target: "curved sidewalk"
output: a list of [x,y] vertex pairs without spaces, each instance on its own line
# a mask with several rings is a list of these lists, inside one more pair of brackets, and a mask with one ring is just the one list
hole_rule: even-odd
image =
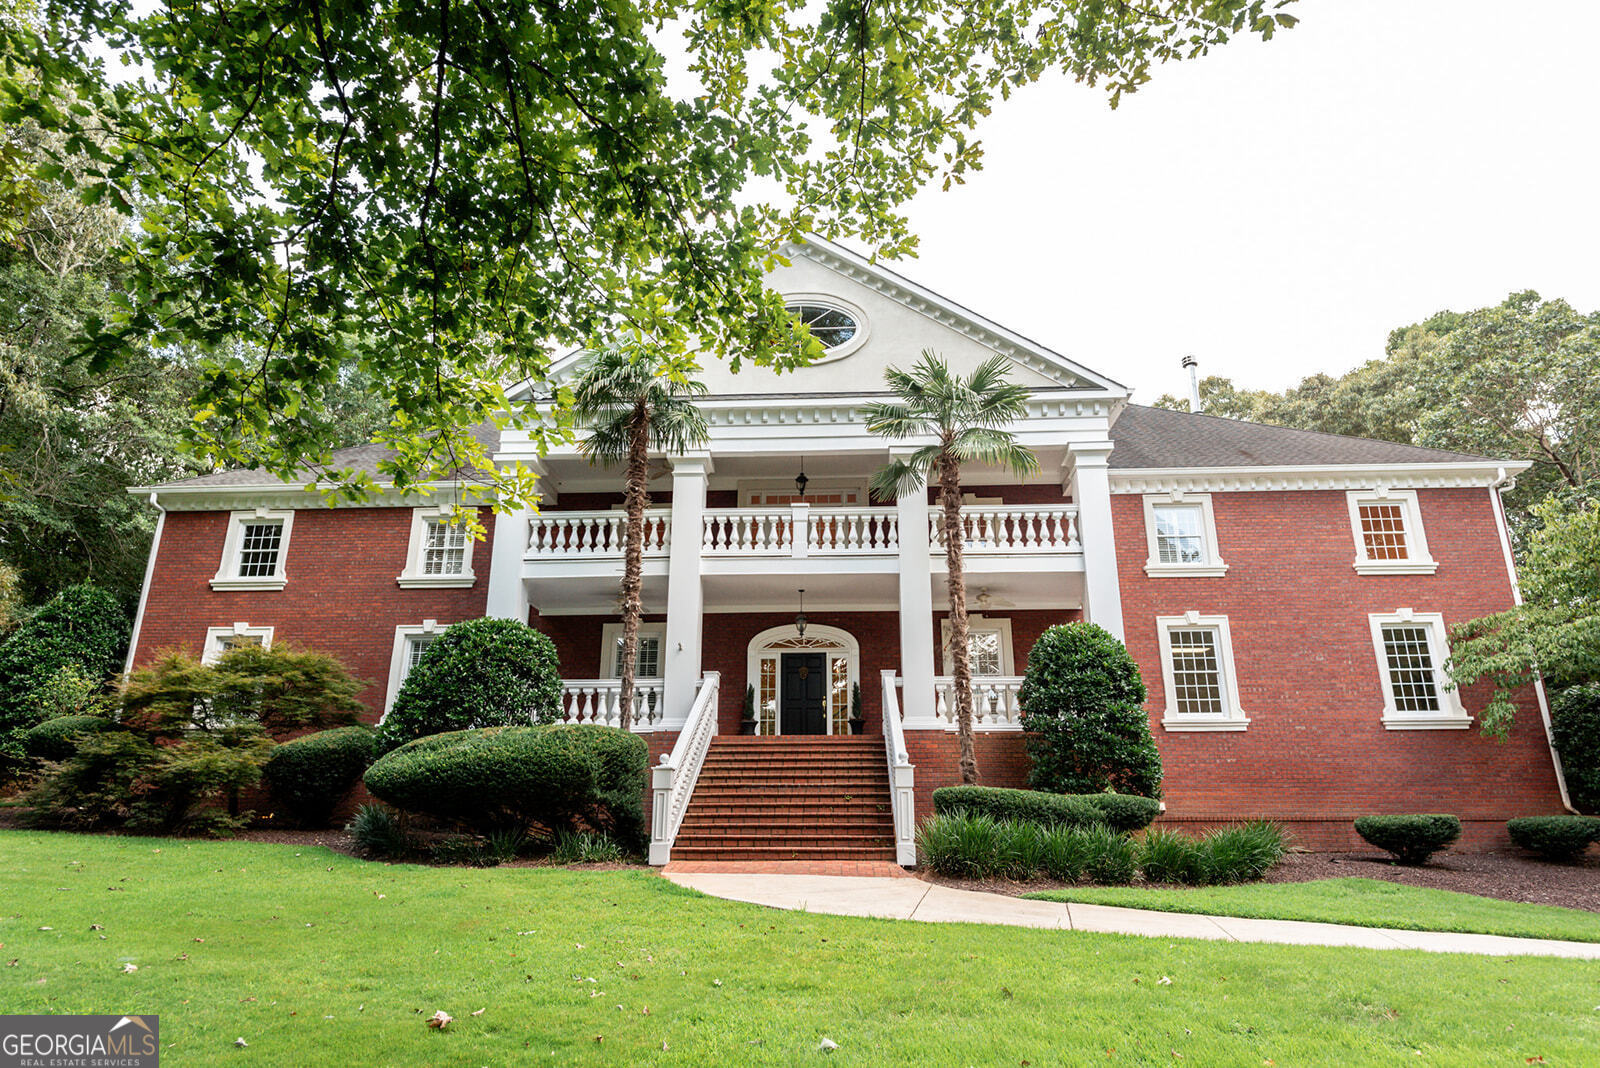
[[1382,949],[1407,949],[1500,956],[1533,955],[1600,960],[1600,944],[1479,934],[1414,931],[1313,922],[1228,917],[1164,912],[1087,904],[1049,902],[950,888],[911,878],[859,877],[829,875],[686,872],[668,870],[663,876],[678,884],[720,898],[813,913],[935,922],[968,922],[1147,936]]

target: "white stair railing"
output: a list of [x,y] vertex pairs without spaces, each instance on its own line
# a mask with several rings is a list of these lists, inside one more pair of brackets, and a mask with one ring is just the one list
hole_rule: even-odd
[[[562,722],[620,727],[621,684],[619,679],[587,679],[583,680],[563,680],[563,690],[561,702]],[[664,698],[664,678],[636,678],[630,728],[641,733],[659,730],[665,717]]]
[[[1018,696],[1023,676],[973,676],[972,683],[975,729],[1001,730],[1021,728],[1021,709]],[[953,676],[936,676],[934,680],[935,698],[934,719],[941,724],[955,725],[957,721],[956,692]]]
[[882,719],[891,796],[891,809],[895,835],[896,862],[903,866],[916,865],[914,767],[910,762],[905,740],[898,697],[898,680],[894,670],[883,670],[882,675]]
[[713,737],[717,734],[719,672],[705,672],[699,689],[688,716],[673,748],[652,771],[653,794],[649,864],[658,866],[669,862],[671,850]]

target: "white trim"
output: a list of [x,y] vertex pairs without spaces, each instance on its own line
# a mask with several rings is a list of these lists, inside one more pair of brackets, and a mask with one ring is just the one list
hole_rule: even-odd
[[415,637],[428,634],[439,635],[447,628],[432,619],[425,619],[421,624],[396,626],[383,714],[380,718],[380,725],[389,712],[407,673],[407,663],[410,640]]
[[1490,487],[1508,472],[1517,473],[1532,465],[1526,461],[1467,462],[1382,464],[1352,464],[1116,469],[1109,472],[1113,494],[1173,492],[1219,492],[1329,490],[1368,490],[1380,483],[1398,489]]
[[158,509],[158,517],[147,559],[147,563],[134,622],[130,634],[129,646],[124,665],[124,674],[132,671],[152,583],[153,576],[167,512],[157,503],[156,496],[153,492],[149,498],[149,503]]
[[856,331],[849,340],[833,348],[824,348],[824,355],[807,366],[817,366],[845,358],[859,350],[866,342],[870,333],[869,320],[864,310],[858,305],[834,294],[799,291],[781,293],[786,312],[790,305],[808,305],[821,307],[840,312],[851,317],[856,324]]
[[[858,498],[856,503],[837,506],[851,508],[872,506],[867,480],[832,479],[821,478],[808,480],[806,504],[812,495],[833,492],[855,492]],[[736,482],[736,494],[739,508],[758,507],[787,507],[787,505],[753,505],[750,499],[753,494],[768,491],[796,493],[794,479],[741,479]],[[822,507],[836,507],[831,504]]]
[[[143,497],[155,494],[161,507],[169,511],[216,511],[232,508],[262,508],[285,509],[322,507],[361,508],[407,507],[428,503],[437,494],[454,494],[462,506],[494,504],[491,488],[455,482],[431,482],[400,490],[389,484],[379,484],[367,495],[355,500],[341,498],[333,505],[321,491],[338,488],[330,484],[318,483],[308,490],[305,485],[285,481],[251,484],[174,485],[130,487],[124,492]],[[524,457],[523,466],[534,466]]]
[[[1221,557],[1211,495],[1187,493],[1180,490],[1161,494],[1148,494],[1143,497],[1143,506],[1148,554],[1145,571],[1149,577],[1219,577],[1226,574],[1228,567]],[[1190,506],[1199,508],[1202,516],[1202,534],[1204,542],[1204,560],[1199,563],[1165,563],[1160,560],[1155,511],[1158,506]]]
[[424,554],[428,521],[448,518],[455,512],[451,507],[433,506],[413,508],[405,568],[396,579],[398,585],[405,588],[470,588],[476,581],[472,566],[473,549],[477,540],[465,526],[460,527],[465,534],[465,543],[462,572],[448,575],[428,575],[424,573]]
[[[1229,620],[1226,615],[1203,615],[1191,610],[1180,616],[1157,616],[1156,620],[1165,698],[1162,726],[1170,732],[1229,731],[1245,731],[1251,721],[1241,704],[1233,653]],[[1170,630],[1181,628],[1208,628],[1217,631],[1217,649],[1222,696],[1226,712],[1221,716],[1180,715],[1176,713],[1177,697],[1173,665]]]
[[[747,685],[757,687],[757,716],[759,721],[760,711],[759,706],[760,660],[769,656],[778,658],[773,734],[782,735],[782,681],[781,656],[787,652],[804,652],[809,650],[786,650],[771,647],[778,641],[801,637],[793,623],[762,630],[752,637],[747,648]],[[846,659],[851,695],[860,680],[860,650],[858,641],[852,634],[840,628],[819,624],[808,624],[805,637],[809,639],[824,639],[832,641],[835,647],[816,650],[827,654],[830,685],[833,659],[841,656]],[[832,735],[832,710],[829,706],[825,711],[828,735]]]
[[[1434,574],[1438,566],[1429,552],[1418,496],[1416,490],[1394,489],[1381,485],[1374,489],[1347,491],[1347,505],[1356,554],[1353,563],[1356,573],[1364,575],[1399,575]],[[1404,516],[1407,557],[1402,560],[1369,559],[1361,526],[1360,509],[1363,504],[1398,504],[1402,506]]]
[[[619,677],[617,668],[618,644],[622,636],[623,624],[618,622],[604,624],[602,628],[602,645],[600,662],[602,679],[615,679]],[[653,636],[659,638],[659,663],[664,673],[666,654],[666,625],[663,621],[654,623],[640,623],[638,627],[638,637]],[[651,677],[664,677],[660,675]]]
[[271,626],[252,626],[245,622],[236,622],[226,627],[208,627],[202,651],[202,663],[208,665],[215,662],[221,655],[223,651],[219,641],[225,637],[254,635],[261,637],[261,644],[264,649],[270,649],[272,642],[275,628]]
[[[1015,676],[1011,618],[1007,617],[992,618],[980,613],[970,613],[968,617],[969,633],[974,630],[999,631],[1002,655],[1002,669],[997,676],[979,676],[975,674],[974,678],[988,678]],[[947,615],[941,622],[941,642],[943,674],[948,675],[954,674],[950,646],[950,622]]]
[[[1443,668],[1449,657],[1444,619],[1441,613],[1418,613],[1409,608],[1401,608],[1393,613],[1369,613],[1369,625],[1384,702],[1380,721],[1390,730],[1447,729],[1466,729],[1472,724],[1472,718],[1463,706],[1458,689],[1454,686]],[[1435,713],[1410,713],[1397,711],[1382,631],[1384,625],[1420,625],[1427,629],[1430,656],[1440,707]]]
[[[286,565],[291,539],[294,510],[251,509],[229,512],[228,524],[218,571],[209,584],[213,590],[282,590],[287,582]],[[244,526],[255,521],[278,521],[282,525],[274,576],[239,577],[238,573],[240,552]]]

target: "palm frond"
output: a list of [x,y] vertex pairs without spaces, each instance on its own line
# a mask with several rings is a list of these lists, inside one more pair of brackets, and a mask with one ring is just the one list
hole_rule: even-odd
[[963,463],[979,463],[1008,470],[1022,477],[1036,473],[1040,470],[1039,460],[1032,450],[1022,445],[1009,433],[985,427],[971,427],[961,432],[951,444],[951,453]]
[[873,497],[880,500],[895,500],[901,496],[920,493],[926,484],[929,473],[940,452],[939,446],[924,446],[907,457],[894,460],[873,474],[870,484],[870,490]]

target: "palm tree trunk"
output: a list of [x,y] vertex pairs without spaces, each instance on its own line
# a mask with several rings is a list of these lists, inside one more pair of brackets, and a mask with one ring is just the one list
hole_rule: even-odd
[[648,448],[650,427],[648,411],[642,403],[636,406],[631,427],[632,435],[626,469],[625,492],[626,524],[624,538],[624,571],[620,591],[622,618],[621,675],[619,698],[619,727],[630,730],[633,709],[639,628],[642,611],[642,574],[643,518],[648,499]]
[[949,600],[950,651],[953,671],[959,744],[959,768],[963,784],[976,784],[978,779],[973,726],[974,717],[963,554],[964,534],[961,511],[962,501],[959,464],[951,455],[941,457],[939,468],[940,496],[947,563],[947,584]]

